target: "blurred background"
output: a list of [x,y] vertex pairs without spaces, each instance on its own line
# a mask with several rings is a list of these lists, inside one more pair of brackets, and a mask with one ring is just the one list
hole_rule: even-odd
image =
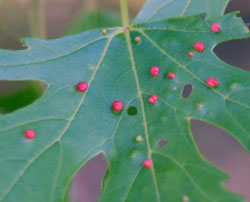
[[[18,50],[26,48],[19,40],[24,37],[37,37],[47,39],[58,38],[66,35],[75,34],[83,31],[100,27],[115,26],[119,26],[121,22],[119,15],[119,0],[16,0],[0,0],[0,49]],[[205,157],[209,161],[229,174],[231,177],[230,181],[226,183],[226,186],[233,191],[246,196],[246,202],[250,202],[250,154],[245,151],[240,144],[225,132],[216,127],[200,121],[191,120],[191,127],[197,144],[200,151]],[[97,202],[101,189],[101,181],[107,167],[104,157],[100,154],[91,160],[84,166],[79,171],[72,181],[71,190],[74,202]],[[34,101],[43,93],[44,86],[37,82],[30,81],[22,82],[2,82],[0,84],[0,114],[9,113]],[[229,42],[219,45],[215,50],[216,54],[223,60],[230,64],[246,70],[250,72],[250,39]],[[239,9],[246,24],[250,23],[250,0],[231,0],[226,12]],[[131,19],[134,17],[145,1],[146,0],[128,0]]]

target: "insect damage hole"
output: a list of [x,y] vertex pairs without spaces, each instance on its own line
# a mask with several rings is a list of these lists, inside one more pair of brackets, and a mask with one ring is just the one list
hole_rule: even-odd
[[194,88],[195,87],[191,84],[186,84],[183,89],[182,94],[182,98],[186,99],[190,97]]
[[[105,187],[105,182],[102,183],[102,179],[109,175],[108,163],[103,154],[104,153],[101,153],[89,160],[75,175],[71,183],[71,184],[69,192],[73,194],[70,196],[76,197],[80,201],[86,201],[90,202],[97,201],[100,196],[101,192],[101,184]],[[87,192],[87,196],[88,200],[86,200],[86,194]]]
[[163,138],[159,140],[158,143],[158,147],[161,148],[165,147],[167,144],[167,140],[164,138]]
[[137,108],[134,106],[130,106],[132,107],[129,107],[127,111],[128,115],[133,116],[137,115]]
[[25,107],[31,104],[43,96],[48,86],[46,83],[40,81],[28,80],[24,80],[22,81],[0,81],[0,114],[8,114]]

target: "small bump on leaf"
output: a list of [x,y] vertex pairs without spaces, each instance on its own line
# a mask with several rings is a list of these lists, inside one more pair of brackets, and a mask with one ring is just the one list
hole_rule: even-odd
[[136,138],[136,142],[139,143],[141,143],[143,139],[141,135],[138,135]]
[[85,92],[88,88],[88,84],[85,82],[80,82],[79,84],[78,82],[77,88],[79,92]]
[[198,107],[196,108],[200,108],[199,109],[204,105],[200,104],[195,105]]
[[147,168],[151,168],[152,164],[152,160],[150,159],[146,160],[143,162],[144,167]]
[[194,45],[195,50],[200,51],[198,52],[203,52],[205,48],[204,44],[201,42],[196,42]]
[[120,112],[123,108],[123,103],[120,101],[115,101],[112,103],[112,107],[115,112]]
[[209,87],[215,87],[219,85],[219,84],[218,80],[212,77],[211,77],[209,78],[208,78],[206,82]]
[[136,39],[134,39],[136,43],[140,43],[141,42],[141,38],[138,36],[136,37],[134,38]]
[[106,35],[107,34],[107,30],[105,29],[103,29],[102,32],[103,35]]
[[160,69],[159,67],[155,66],[153,66],[150,70],[150,74],[154,77],[158,76]]
[[188,54],[189,57],[193,57],[194,55],[194,54],[191,50]]
[[171,72],[168,74],[168,78],[171,79],[175,79],[176,76],[175,73]]
[[34,131],[30,129],[29,129],[25,131],[25,136],[27,139],[31,139],[35,138],[35,134],[36,135]]
[[218,22],[216,22],[211,26],[211,30],[216,33],[220,32],[220,26]]
[[157,103],[158,97],[156,94],[154,94],[148,99],[150,100],[148,100],[150,104],[154,104],[156,101]]

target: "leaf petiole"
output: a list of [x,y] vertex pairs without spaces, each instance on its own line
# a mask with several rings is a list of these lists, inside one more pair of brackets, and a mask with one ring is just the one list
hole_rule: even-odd
[[120,4],[121,12],[122,23],[123,27],[125,27],[129,26],[129,16],[128,9],[127,0],[120,0]]

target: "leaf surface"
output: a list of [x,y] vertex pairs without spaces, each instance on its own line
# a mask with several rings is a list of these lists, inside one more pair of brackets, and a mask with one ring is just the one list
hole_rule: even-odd
[[156,0],[158,1],[152,0],[147,0],[142,9],[138,14],[133,23],[137,23],[146,22],[165,19],[171,17],[175,17],[188,16],[197,14],[202,13],[206,13],[208,17],[212,17],[221,16],[223,15],[227,5],[229,2],[229,0]]
[[[10,114],[0,115],[0,201],[7,202],[17,201],[38,202],[59,202],[64,200],[67,189],[75,173],[91,158],[101,152],[105,154],[109,167],[104,179],[100,201],[105,202],[132,202],[136,201],[149,202],[181,201],[184,195],[194,202],[220,201],[231,202],[243,201],[242,197],[227,190],[222,183],[228,180],[228,176],[206,161],[199,153],[190,131],[190,119],[198,119],[214,124],[230,133],[249,151],[250,147],[250,127],[249,123],[250,113],[250,74],[226,64],[218,59],[212,50],[215,46],[224,41],[249,37],[249,33],[242,20],[234,13],[218,18],[205,19],[200,15],[171,19],[149,23],[133,25],[129,29],[117,28],[108,29],[107,35],[102,35],[101,30],[90,31],[85,33],[54,40],[27,39],[25,42],[29,48],[21,51],[12,51],[0,50],[0,80],[35,80],[47,83],[48,87],[44,95],[34,103]],[[117,113],[112,112],[111,107],[113,100],[121,100],[124,104],[123,112]],[[186,99],[182,98],[182,89],[187,84],[192,84],[194,88],[190,97]],[[208,88],[205,81],[209,76],[219,79],[219,86],[215,88]],[[84,93],[78,93],[76,86],[81,80],[89,83],[89,90]],[[24,133],[28,128],[36,131],[36,137],[32,140],[25,140]],[[194,50],[193,45],[197,41],[202,41],[205,45],[205,51],[201,53]],[[215,35],[209,27],[215,22],[220,22],[221,32]],[[152,77],[149,72],[152,66],[160,66],[159,77]],[[154,161],[151,169],[143,168],[143,161],[150,158]],[[153,94],[158,94],[159,100],[154,104],[149,104],[148,99]],[[170,80],[166,76],[170,71],[176,74],[175,80]],[[158,142],[163,139],[167,140],[166,147],[159,147]],[[135,43],[134,37],[141,36],[141,43]],[[188,51],[194,51],[194,58],[188,57]],[[141,144],[135,141],[138,135],[142,136]],[[131,107],[136,113],[130,113]]]

